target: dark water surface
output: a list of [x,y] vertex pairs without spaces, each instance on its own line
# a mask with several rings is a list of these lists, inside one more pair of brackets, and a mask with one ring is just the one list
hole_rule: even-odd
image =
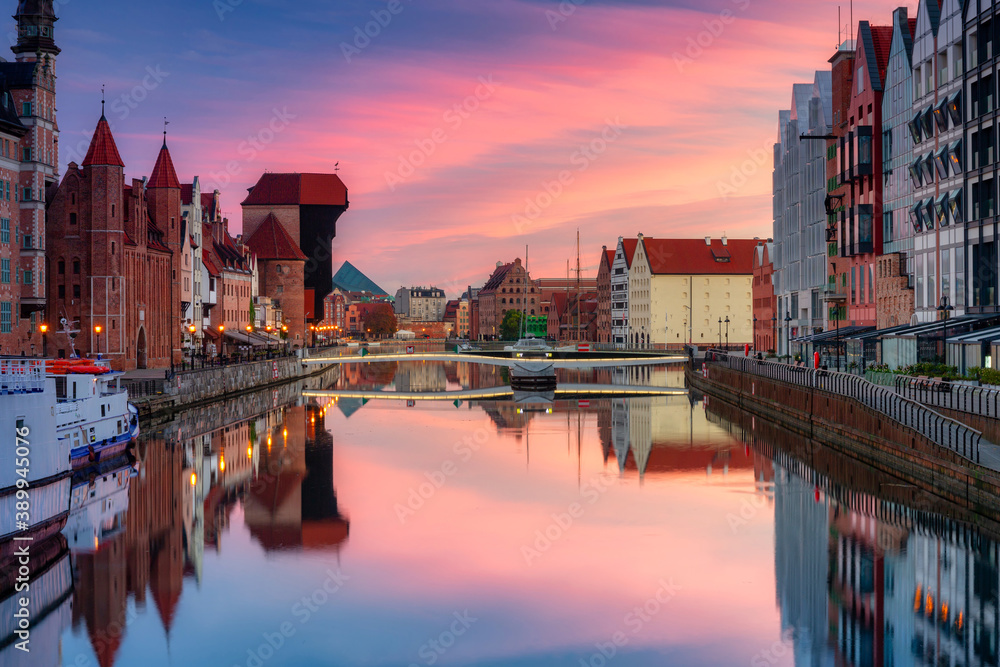
[[[65,532],[73,578],[73,594],[48,617],[51,641],[17,664],[9,647],[0,654],[10,664],[131,666],[402,665],[992,665],[997,663],[998,603],[997,545],[988,537],[946,520],[914,514],[807,468],[765,436],[742,440],[747,428],[724,409],[688,397],[573,400],[527,405],[506,401],[469,403],[310,398],[279,400],[277,393],[268,413],[205,433],[187,425],[144,437],[130,478],[129,460],[84,480],[94,500],[73,515]],[[338,386],[425,391],[498,385],[496,372],[462,365],[410,364],[350,368]],[[568,381],[684,386],[679,369],[645,374],[579,374]]]

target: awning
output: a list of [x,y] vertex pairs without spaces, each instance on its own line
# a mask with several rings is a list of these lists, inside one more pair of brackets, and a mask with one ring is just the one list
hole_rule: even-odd
[[839,339],[843,340],[859,333],[875,330],[872,326],[864,326],[852,325],[833,329],[798,338],[791,338],[792,342],[806,343],[810,343],[814,344],[835,341]]

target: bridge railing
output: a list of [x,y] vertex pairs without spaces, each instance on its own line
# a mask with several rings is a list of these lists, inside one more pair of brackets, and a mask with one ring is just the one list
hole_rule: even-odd
[[922,404],[904,396],[890,388],[873,384],[856,375],[807,368],[730,355],[720,350],[709,350],[706,360],[721,363],[734,370],[800,386],[807,387],[851,398],[899,423],[920,433],[934,442],[972,461],[980,462],[980,445],[983,437],[980,432],[934,411]]

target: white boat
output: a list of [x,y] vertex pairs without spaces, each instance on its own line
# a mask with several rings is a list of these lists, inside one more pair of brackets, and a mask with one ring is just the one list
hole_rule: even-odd
[[517,354],[532,353],[543,353],[552,351],[552,347],[543,339],[532,337],[520,338],[514,345],[505,346],[504,350],[510,352]]
[[544,392],[553,391],[557,385],[557,378],[553,362],[541,360],[526,360],[512,363],[509,372],[511,388],[516,392],[520,391],[535,392]]
[[73,468],[84,467],[123,452],[139,434],[138,411],[128,400],[127,391],[119,385],[122,372],[112,371],[108,360],[56,360],[48,362],[48,375],[55,380],[56,403],[55,410],[55,425],[58,439],[68,441],[70,446],[70,458]]
[[0,430],[12,445],[3,449],[11,457],[0,465],[0,559],[16,551],[19,539],[40,541],[60,531],[68,518],[71,480],[69,442],[57,438],[55,425],[56,397],[55,379],[46,377],[45,362],[41,360],[18,358],[0,358]]

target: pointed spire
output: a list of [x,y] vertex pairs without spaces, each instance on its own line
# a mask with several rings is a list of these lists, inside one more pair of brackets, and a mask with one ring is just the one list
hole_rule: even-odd
[[116,166],[124,168],[124,164],[120,156],[109,125],[103,113],[98,123],[86,156],[82,164],[84,167],[101,165],[102,166]]
[[178,178],[168,149],[166,145],[166,133],[164,130],[164,142],[157,159],[147,185],[147,189],[166,188],[180,189],[180,183]]

